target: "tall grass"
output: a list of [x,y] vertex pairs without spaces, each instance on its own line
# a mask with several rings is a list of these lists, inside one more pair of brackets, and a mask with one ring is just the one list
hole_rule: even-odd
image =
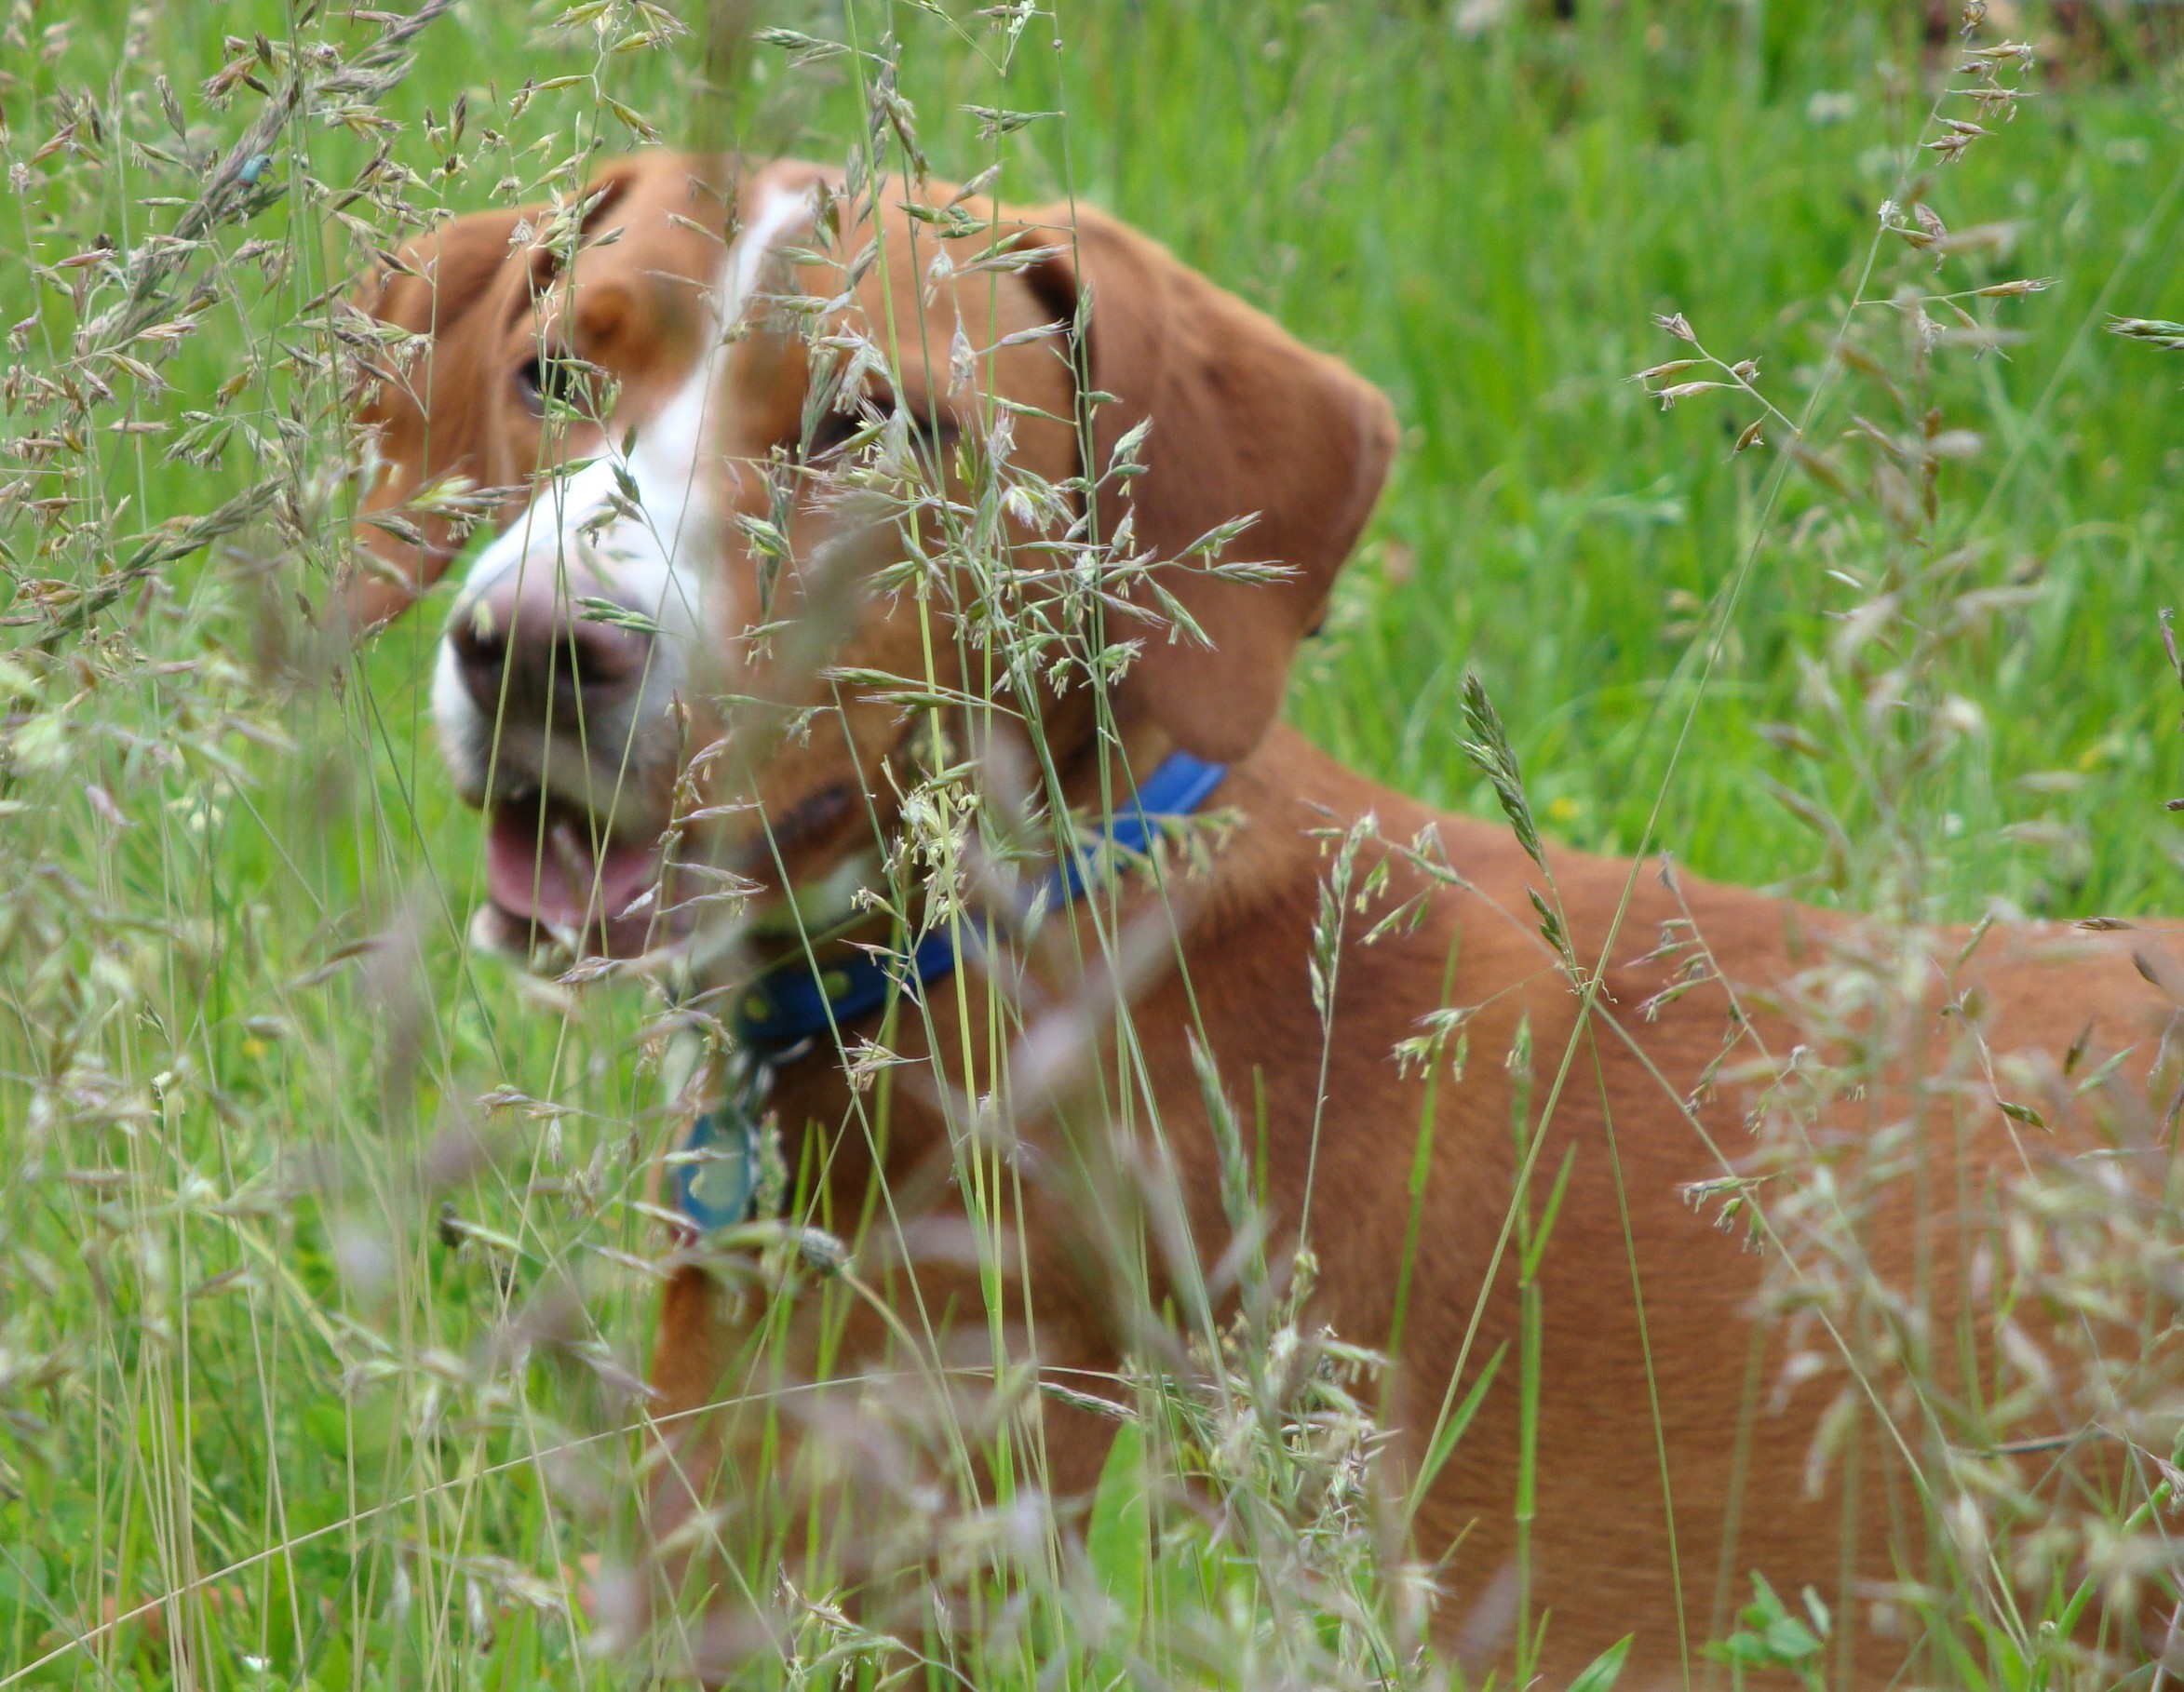
[[[864,60],[735,42],[713,20],[615,1],[560,11],[458,4],[423,22],[266,4],[10,12],[0,44],[10,213],[0,302],[9,331],[0,586],[0,1685],[578,1685],[624,1679],[688,1644],[640,1632],[614,1581],[642,1560],[640,1365],[658,1242],[641,1169],[660,1128],[657,1003],[638,991],[522,976],[461,945],[479,846],[421,732],[438,601],[353,659],[327,631],[344,543],[345,342],[331,302],[358,268],[437,211],[534,195],[590,150],[663,139],[839,157],[864,126]],[[2105,312],[2184,317],[2172,260],[2183,180],[2167,76],[2129,31],[2070,49],[2006,131],[1933,180],[1929,200],[1951,224],[2012,222],[2011,250],[1973,254],[1976,280],[2054,277],[1989,355],[1915,362],[1920,399],[1985,433],[1984,451],[1947,465],[1948,522],[1881,534],[1821,482],[1731,449],[1754,412],[1697,395],[1664,416],[1631,373],[1681,351],[1652,321],[1678,310],[1794,418],[1824,383],[1878,231],[1948,71],[1901,8],[1584,7],[1567,23],[1521,8],[1467,34],[1476,8],[1210,4],[1029,14],[1003,76],[1006,20],[910,7],[789,9],[763,21],[877,51],[892,30],[923,151],[956,176],[999,158],[1010,198],[1074,191],[1114,208],[1389,389],[1408,429],[1398,482],[1295,692],[1297,719],[1358,767],[1443,804],[1490,812],[1501,802],[1457,732],[1466,668],[1485,676],[1547,832],[1611,851],[1665,846],[1705,872],[1927,916],[1975,917],[1995,899],[2074,916],[2173,906],[2168,674],[2150,611],[2175,575],[2180,398],[2161,358],[2099,334]],[[1198,1316],[1194,1368],[1146,1365],[1100,1394],[1132,1413],[1086,1518],[1008,1541],[1009,1520],[969,1512],[953,1545],[987,1584],[887,1639],[792,1580],[760,1679],[1432,1679],[1422,1578],[1381,1531],[1368,1358],[1314,1345],[1279,1269],[1254,1283],[1233,1332]],[[1857,716],[1872,675],[1834,638],[1882,558],[1923,610],[1989,596],[1917,655],[1918,696],[1951,727],[1948,757],[1926,759]],[[1213,1092],[1238,1228],[1251,1216],[1249,1109]],[[1166,1480],[1208,1476],[1231,1512],[1217,1537]],[[2167,1237],[2160,1205],[2128,1212],[2141,1261]],[[1051,114],[992,141],[977,106]],[[1761,1604],[1749,1636],[1799,1643]]]

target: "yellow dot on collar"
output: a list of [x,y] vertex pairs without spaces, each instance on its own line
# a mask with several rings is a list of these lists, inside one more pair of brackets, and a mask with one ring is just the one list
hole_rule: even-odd
[[755,1022],[762,1020],[769,1014],[773,1007],[764,994],[754,991],[748,995],[743,1004],[743,1014],[748,1020]]
[[820,985],[825,997],[831,1002],[839,1000],[848,994],[852,986],[851,978],[846,972],[839,969],[832,969],[821,973]]

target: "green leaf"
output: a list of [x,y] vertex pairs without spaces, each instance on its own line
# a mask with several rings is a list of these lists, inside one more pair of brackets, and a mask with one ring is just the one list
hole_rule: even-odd
[[1809,1628],[1795,1617],[1786,1615],[1773,1620],[1768,1626],[1764,1637],[1767,1649],[1777,1660],[1794,1662],[1817,1654],[1821,1645]]
[[1618,1678],[1635,1636],[1627,1634],[1594,1659],[1570,1682],[1569,1692],[1609,1692]]
[[1427,1492],[1476,1414],[1492,1382],[1506,1353],[1506,1340],[1496,1350],[1431,1447],[1410,1488],[1412,1505]]
[[51,1588],[47,1564],[37,1548],[26,1542],[0,1548],[0,1615],[7,1615],[20,1608],[43,1622],[51,1611],[48,1597]]
[[1130,1421],[1118,1429],[1095,1492],[1085,1540],[1087,1558],[1098,1583],[1120,1612],[1124,1635],[1134,1642],[1141,1625],[1150,1557],[1149,1505],[1142,1435],[1139,1425]]
[[1827,1607],[1811,1588],[1805,1589],[1804,1598],[1813,1627],[1793,1614],[1761,1574],[1755,1570],[1750,1575],[1755,1599],[1739,1612],[1744,1629],[1705,1647],[1704,1656],[1740,1668],[1786,1670],[1815,1692],[1822,1683],[1819,1663],[1829,1619]]

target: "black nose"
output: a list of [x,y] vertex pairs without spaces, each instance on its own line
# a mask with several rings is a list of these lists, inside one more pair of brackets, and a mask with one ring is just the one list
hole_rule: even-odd
[[[550,560],[533,559],[459,604],[447,634],[465,688],[482,713],[497,721],[572,728],[629,703],[641,688],[654,641],[641,611],[601,593],[592,605],[581,605]],[[627,620],[595,602],[600,598],[620,606]]]

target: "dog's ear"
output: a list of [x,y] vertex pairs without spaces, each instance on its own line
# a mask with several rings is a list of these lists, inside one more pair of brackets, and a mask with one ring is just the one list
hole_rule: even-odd
[[1089,289],[1081,355],[1091,390],[1114,396],[1093,410],[1091,477],[1100,477],[1123,435],[1150,419],[1139,476],[1101,489],[1101,530],[1112,534],[1122,507],[1133,510],[1137,545],[1172,558],[1223,523],[1256,514],[1257,520],[1225,549],[1225,559],[1282,565],[1287,573],[1276,581],[1224,581],[1193,565],[1164,571],[1161,584],[1188,610],[1213,647],[1153,630],[1124,687],[1178,745],[1204,758],[1234,760],[1252,749],[1279,711],[1296,643],[1318,624],[1330,588],[1382,491],[1397,436],[1386,397],[1336,359],[1306,348],[1268,317],[1185,266],[1156,243],[1089,208],[1029,212],[1031,241],[1060,249],[1025,274],[1058,311],[1074,314]]
[[398,332],[367,359],[358,421],[371,436],[379,468],[362,501],[357,538],[388,570],[358,570],[350,588],[350,625],[366,629],[392,619],[433,584],[444,571],[459,544],[446,519],[392,517],[384,529],[370,519],[407,502],[428,483],[456,475],[487,481],[487,372],[476,367],[489,337],[464,332],[479,307],[507,272],[518,223],[540,214],[533,209],[485,211],[455,219],[404,247],[394,264],[383,264],[359,284],[350,302],[378,323]]

